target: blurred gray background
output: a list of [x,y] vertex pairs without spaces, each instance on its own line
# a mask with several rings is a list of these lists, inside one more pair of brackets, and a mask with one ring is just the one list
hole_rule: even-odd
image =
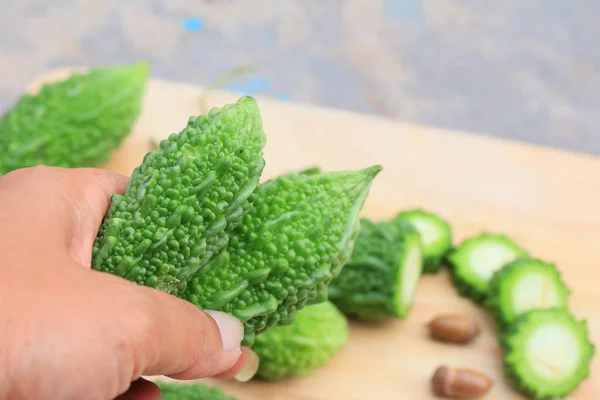
[[151,63],[153,76],[206,85],[234,67],[251,63],[256,69],[228,84],[228,88],[242,93],[270,95],[285,101],[300,101],[391,117],[405,121],[463,130],[600,155],[600,45],[600,2],[596,0],[509,0],[493,1],[471,0],[126,0],[12,0],[4,0],[0,12],[0,113],[12,104],[32,77],[59,66],[104,64],[145,59]]

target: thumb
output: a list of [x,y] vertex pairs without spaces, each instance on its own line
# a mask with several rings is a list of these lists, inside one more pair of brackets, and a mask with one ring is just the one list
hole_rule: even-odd
[[163,375],[178,379],[196,379],[218,375],[232,368],[241,356],[241,343],[244,333],[243,325],[239,320],[228,314],[216,311],[203,311],[192,304],[176,297],[154,289],[140,286],[136,288],[143,292],[146,299],[135,313],[141,313],[141,327],[137,324],[136,330],[141,329],[132,339],[137,343],[133,346],[135,371],[141,375]]

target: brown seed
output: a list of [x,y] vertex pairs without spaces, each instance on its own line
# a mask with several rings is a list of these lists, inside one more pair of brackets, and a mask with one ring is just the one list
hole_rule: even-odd
[[429,324],[429,328],[430,336],[437,340],[462,344],[466,344],[470,342],[479,335],[480,331],[479,325],[475,319],[465,314],[448,314],[435,317]]
[[451,368],[447,366],[439,366],[436,370],[432,378],[432,387],[435,394],[444,397],[454,399],[474,399],[484,395],[489,391],[492,385],[492,381],[489,377],[482,373],[474,370],[463,368]]

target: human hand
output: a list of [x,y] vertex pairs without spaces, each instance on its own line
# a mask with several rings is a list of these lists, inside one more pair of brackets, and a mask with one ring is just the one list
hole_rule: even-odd
[[130,399],[159,399],[161,394],[154,383],[143,380],[141,376],[164,375],[177,379],[193,379],[207,377],[248,379],[256,372],[258,361],[255,354],[240,345],[243,335],[243,326],[238,320],[224,313],[200,310],[191,304],[175,297],[90,268],[92,247],[98,228],[108,208],[111,194],[124,192],[128,181],[125,177],[100,169],[66,169],[47,167],[35,167],[15,171],[0,178],[0,398],[21,399],[89,399],[110,400],[119,396]]

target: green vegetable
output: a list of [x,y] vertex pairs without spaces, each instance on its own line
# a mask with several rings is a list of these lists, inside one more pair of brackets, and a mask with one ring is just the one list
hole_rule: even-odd
[[489,282],[495,272],[510,262],[527,255],[526,251],[505,235],[484,233],[477,236],[468,238],[449,254],[448,260],[451,265],[452,280],[460,295],[470,298],[479,303],[483,302],[487,294]]
[[291,173],[266,182],[260,185],[250,198],[252,207],[240,226],[231,234],[228,248],[197,273],[185,294],[186,299],[203,309],[220,310],[234,315],[245,324],[244,345],[252,346],[256,334],[263,333],[275,326],[292,323],[296,313],[306,305],[322,302],[327,299],[327,286],[340,270],[351,254],[360,227],[358,216],[374,178],[381,169],[378,165],[360,171],[313,174]]
[[554,265],[536,259],[526,258],[521,258],[512,262],[495,272],[489,284],[488,296],[485,302],[487,307],[494,313],[498,326],[503,327],[511,323],[522,314],[532,309],[555,308],[568,308],[568,298],[571,293],[562,280],[559,272]]
[[93,268],[120,276],[137,283],[177,295],[183,292],[192,276],[227,246],[229,233],[242,222],[244,214],[251,208],[248,199],[258,184],[265,163],[262,154],[265,141],[259,109],[254,99],[245,96],[234,104],[212,109],[207,116],[192,117],[183,130],[160,143],[160,150],[147,153],[142,164],[134,170],[125,194],[113,196],[110,208],[101,226],[93,248]]
[[420,209],[413,209],[400,212],[397,217],[408,221],[416,228],[421,236],[422,251],[424,260],[423,272],[428,273],[437,273],[441,268],[443,259],[452,248],[452,229],[448,222],[432,212]]
[[129,133],[140,111],[146,83],[149,73],[149,67],[144,63],[140,62],[126,66],[112,66],[101,68],[93,68],[85,73],[75,73],[66,80],[45,84],[38,94],[25,94],[0,118],[0,176],[16,169],[42,164],[63,167],[81,167],[98,166],[108,161],[113,151]]
[[581,382],[589,376],[589,368],[595,349],[589,338],[586,321],[578,321],[564,309],[538,309],[525,312],[501,338],[501,344],[505,350],[504,365],[506,374],[511,380],[516,388],[532,398],[541,399],[547,399],[564,397],[577,388]]
[[210,387],[200,383],[184,383],[186,384],[158,381],[153,382],[158,385],[162,393],[162,400],[237,400],[236,398],[225,395],[224,391],[218,387]]
[[412,225],[403,220],[374,222],[362,217],[361,222],[361,231],[350,260],[343,268],[339,276],[332,281],[329,288],[329,299],[348,317],[361,320],[377,320],[389,318],[403,318],[408,315],[415,297],[422,268],[422,260],[420,235]]
[[302,171],[301,172],[301,173],[308,174],[318,174],[322,172],[320,168],[318,167],[311,167],[306,169]]
[[257,336],[252,348],[259,357],[260,363],[256,377],[265,380],[278,380],[290,377],[307,375],[317,368],[324,365],[345,346],[348,340],[349,334],[348,322],[344,316],[330,301],[308,306],[297,313],[295,320],[292,325],[273,328],[267,333]]

